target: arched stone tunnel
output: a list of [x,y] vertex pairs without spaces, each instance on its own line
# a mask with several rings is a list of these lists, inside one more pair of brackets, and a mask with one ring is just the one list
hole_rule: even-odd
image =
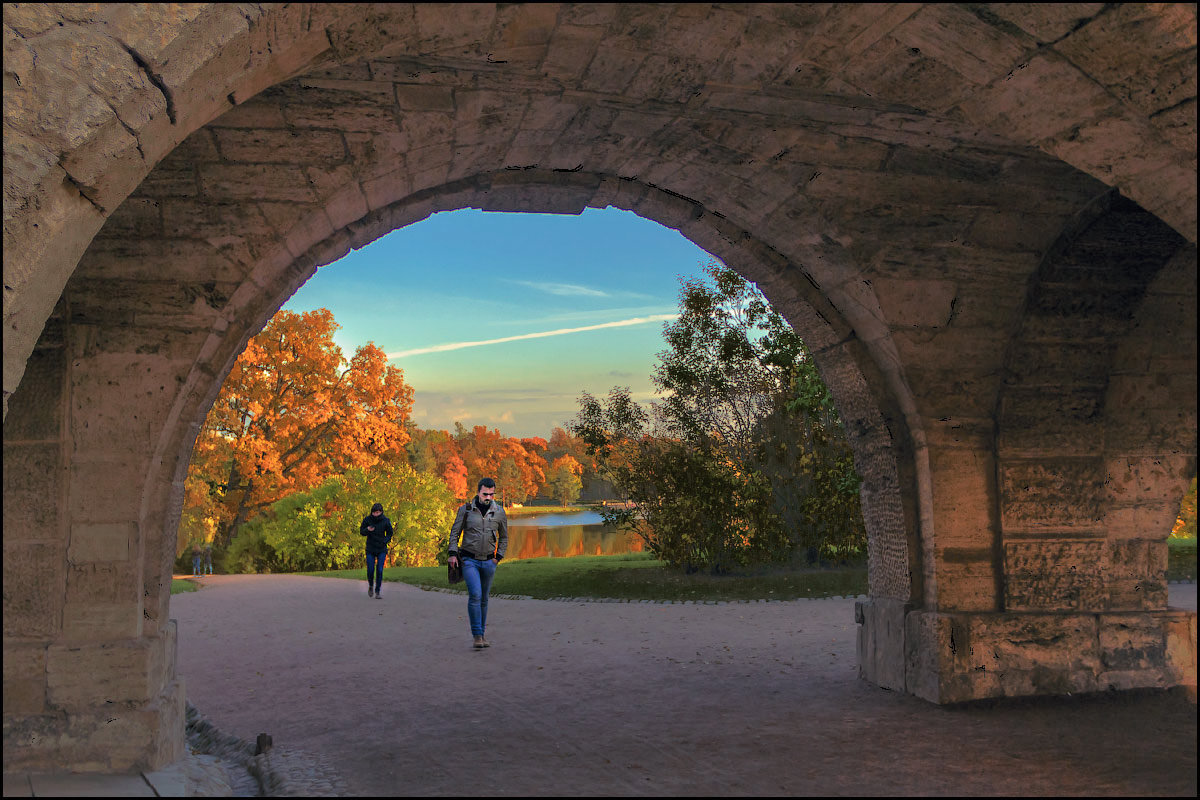
[[996,697],[1196,684],[1195,615],[1167,608],[1165,539],[1196,464],[1196,6],[1097,4],[642,5],[540,4],[6,4],[4,8],[4,769],[120,770],[163,765],[183,751],[183,688],[176,678],[168,593],[185,471],[198,427],[243,345],[315,270],[397,228],[450,208],[568,213],[613,205],[674,228],[755,282],[807,341],[846,421],[860,475],[870,542],[870,599],[857,608],[862,677],[939,703]]

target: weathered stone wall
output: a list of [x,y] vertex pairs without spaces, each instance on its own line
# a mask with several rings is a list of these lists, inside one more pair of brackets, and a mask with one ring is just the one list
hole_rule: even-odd
[[995,696],[1195,682],[1195,616],[1166,610],[1162,563],[1170,515],[1195,467],[1196,30],[1194,5],[446,5],[6,4],[5,21],[5,560],[5,766],[115,770],[163,763],[182,747],[182,690],[174,676],[169,577],[188,455],[200,423],[243,344],[318,266],[436,211],[466,207],[563,213],[614,205],[675,228],[756,282],[809,343],[846,421],[860,474],[869,533],[871,600],[860,607],[859,665],[865,678],[939,702]]

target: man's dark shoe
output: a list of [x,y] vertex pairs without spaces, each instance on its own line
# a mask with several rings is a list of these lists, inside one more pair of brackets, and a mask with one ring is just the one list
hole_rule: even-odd
[[369,587],[368,588],[368,597],[370,598],[374,596],[373,588]]

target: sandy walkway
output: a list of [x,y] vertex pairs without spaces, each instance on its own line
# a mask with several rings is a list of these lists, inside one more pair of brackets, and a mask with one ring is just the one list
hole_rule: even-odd
[[[1017,702],[994,708],[945,709],[863,683],[856,677],[853,600],[820,600],[717,606],[606,604],[494,599],[489,612],[489,650],[472,651],[463,597],[385,583],[383,600],[368,600],[363,581],[281,576],[215,576],[201,592],[173,597],[171,615],[179,620],[179,667],[191,702],[217,726],[246,740],[270,732],[276,745],[328,757],[357,795],[511,795],[750,794],[1097,795],[1196,794],[1197,706],[1176,695],[1144,695]],[[1172,587],[1173,602],[1195,604],[1195,586]]]

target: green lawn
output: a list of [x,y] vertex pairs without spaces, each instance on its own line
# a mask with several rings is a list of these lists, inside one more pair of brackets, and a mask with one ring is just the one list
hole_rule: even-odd
[[[721,576],[702,574],[686,575],[668,568],[647,553],[607,556],[580,556],[568,558],[538,558],[501,562],[492,589],[493,594],[523,595],[541,599],[560,597],[593,597],[638,600],[722,600],[791,599],[811,597],[850,596],[867,593],[866,566],[836,569],[786,570],[782,569],[762,570],[752,574]],[[392,567],[384,570],[384,579],[421,586],[447,587],[446,567]],[[304,573],[310,575],[365,580],[365,569]]]
[[185,579],[172,579],[171,592],[172,595],[189,592],[195,592],[200,588],[199,584],[193,581]]
[[1197,574],[1197,538],[1168,538],[1168,579],[1173,580],[1190,579],[1195,581]]

